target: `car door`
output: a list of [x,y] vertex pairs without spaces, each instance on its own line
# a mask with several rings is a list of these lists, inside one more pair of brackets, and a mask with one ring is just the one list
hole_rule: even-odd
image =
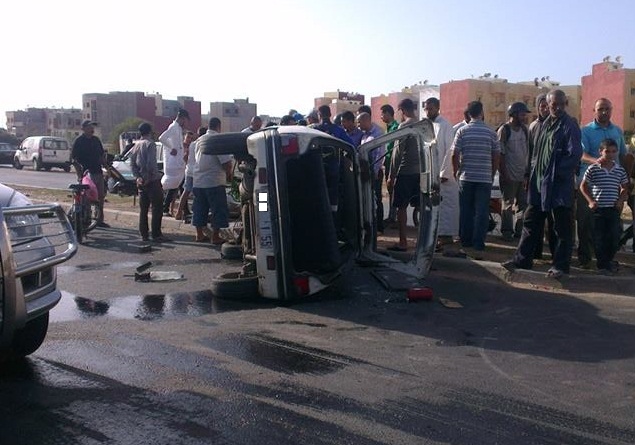
[[[361,178],[361,193],[360,197],[364,227],[370,227],[373,233],[364,235],[363,257],[367,260],[383,263],[387,267],[394,269],[421,279],[426,277],[430,269],[436,242],[439,215],[440,189],[439,171],[436,150],[434,130],[431,120],[424,119],[359,146],[360,163],[362,167]],[[370,153],[391,142],[397,142],[408,137],[414,138],[417,143],[419,155],[420,187],[419,201],[421,215],[418,229],[416,246],[413,256],[405,263],[378,253],[376,249],[376,239],[375,232],[377,225],[374,206],[374,196],[369,174],[364,172],[371,168],[369,163]],[[384,162],[382,157],[378,162]]]
[[65,140],[56,138],[43,138],[40,143],[42,150],[42,161],[46,164],[63,164],[69,162],[70,154],[68,144]]
[[20,145],[17,154],[18,159],[21,164],[30,164],[32,160],[30,155],[32,150],[31,147],[33,146],[34,140],[33,138],[26,138]]

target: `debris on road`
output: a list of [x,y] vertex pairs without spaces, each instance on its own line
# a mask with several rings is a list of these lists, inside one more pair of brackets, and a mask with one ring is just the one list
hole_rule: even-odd
[[444,298],[440,298],[439,301],[445,308],[457,309],[465,307],[460,303],[456,301],[451,300]]

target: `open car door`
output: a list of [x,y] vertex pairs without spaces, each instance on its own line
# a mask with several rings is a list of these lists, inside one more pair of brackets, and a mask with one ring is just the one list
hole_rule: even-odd
[[[428,119],[424,119],[373,140],[359,147],[359,152],[361,171],[361,196],[363,225],[365,232],[363,238],[364,242],[361,260],[379,263],[396,270],[421,279],[426,277],[430,269],[436,244],[439,215],[440,191],[440,183],[434,130],[432,122]],[[399,143],[408,138],[416,140],[419,156],[420,186],[419,202],[420,208],[420,220],[418,228],[416,246],[413,256],[406,262],[378,253],[376,242],[376,229],[377,225],[373,187],[369,170],[373,167],[369,165],[370,153],[392,142]],[[375,162],[384,162],[383,157]]]

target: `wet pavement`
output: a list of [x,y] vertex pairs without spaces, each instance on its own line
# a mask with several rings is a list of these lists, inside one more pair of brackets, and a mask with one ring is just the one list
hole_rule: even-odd
[[[0,367],[0,444],[438,444],[635,444],[635,298],[592,292],[573,294],[513,287],[475,263],[464,261],[462,270],[445,270],[441,263],[425,283],[434,289],[434,301],[407,304],[404,291],[387,291],[367,268],[355,268],[341,283],[318,296],[283,307],[266,300],[230,301],[217,299],[208,289],[209,277],[236,268],[240,263],[221,260],[218,249],[193,243],[189,236],[174,234],[174,244],[157,246],[147,254],[125,249],[135,232],[124,227],[96,233],[76,257],[59,269],[58,281],[64,296],[52,313],[48,337],[42,347],[24,363]],[[153,270],[179,271],[185,280],[162,283],[135,282],[134,271],[150,260]],[[462,304],[458,310],[440,304],[440,297]]]

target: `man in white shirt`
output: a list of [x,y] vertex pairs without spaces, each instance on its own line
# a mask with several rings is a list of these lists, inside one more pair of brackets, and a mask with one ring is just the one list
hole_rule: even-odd
[[207,133],[207,127],[199,127],[197,134],[193,135],[193,138],[184,150],[185,174],[185,179],[183,185],[183,190],[179,200],[179,206],[174,218],[177,220],[184,220],[191,215],[188,205],[188,200],[193,190],[193,170],[195,163],[195,152],[197,139]]
[[440,101],[436,98],[429,98],[424,103],[424,110],[426,117],[432,121],[434,127],[436,151],[439,169],[441,201],[439,207],[440,214],[438,228],[438,247],[453,243],[454,238],[459,236],[459,207],[458,203],[459,195],[458,183],[457,183],[453,173],[451,145],[453,141],[453,129],[449,122],[440,115]]
[[193,171],[193,190],[194,198],[192,224],[196,229],[196,242],[209,242],[210,238],[206,234],[208,214],[212,212],[212,244],[218,245],[225,241],[220,236],[220,229],[228,226],[229,213],[226,194],[226,184],[232,181],[233,167],[232,156],[207,154],[205,149],[210,140],[220,133],[221,123],[218,118],[212,117],[209,122],[207,133],[199,138],[196,144],[195,157],[195,163]]
[[159,137],[159,141],[163,144],[164,155],[163,159],[164,165],[164,175],[161,181],[162,187],[166,192],[163,203],[163,214],[171,217],[170,208],[178,192],[179,187],[183,181],[185,172],[185,162],[183,159],[183,153],[184,149],[183,142],[184,141],[183,132],[186,122],[189,122],[189,113],[185,109],[180,109],[175,119]]

